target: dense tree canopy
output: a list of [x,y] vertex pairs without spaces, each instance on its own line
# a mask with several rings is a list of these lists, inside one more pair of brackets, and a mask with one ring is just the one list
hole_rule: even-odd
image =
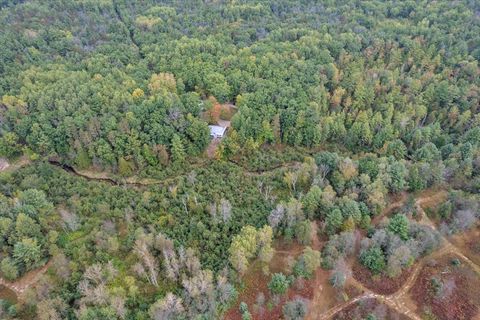
[[[272,296],[281,297],[300,279],[312,277],[319,265],[332,270],[330,281],[335,288],[342,288],[348,274],[345,261],[359,248],[358,261],[375,274],[395,277],[439,244],[439,235],[415,221],[415,201],[379,223],[376,218],[389,205],[390,197],[437,187],[453,190],[435,213],[444,235],[466,230],[477,222],[480,185],[480,5],[478,1],[282,0],[249,1],[149,0],[68,0],[24,1],[0,0],[0,231],[0,277],[13,280],[49,262],[39,286],[29,291],[26,303],[7,308],[0,302],[0,317],[55,319],[216,319],[233,306],[248,320],[253,307],[247,304],[233,305],[246,273],[260,265]],[[275,237],[306,247],[292,263],[291,273],[270,273],[268,266],[275,253]],[[287,320],[304,317],[308,303],[296,297],[281,308]],[[230,120],[226,138],[212,144],[208,125]],[[310,247],[317,233],[328,239],[321,252]]]

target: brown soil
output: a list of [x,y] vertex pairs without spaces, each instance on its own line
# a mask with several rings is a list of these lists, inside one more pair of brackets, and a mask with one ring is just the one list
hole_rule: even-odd
[[[282,307],[288,301],[298,296],[309,300],[310,310],[315,310],[319,312],[323,312],[327,310],[337,303],[335,290],[328,284],[329,272],[319,268],[311,279],[297,281],[290,287],[288,291],[280,300],[278,304],[269,303],[272,299],[267,286],[270,279],[270,275],[264,275],[259,262],[255,261],[243,279],[245,287],[240,293],[237,303],[226,313],[224,319],[233,320],[240,320],[239,304],[243,301],[247,304],[252,315],[252,319],[276,320],[282,318]],[[287,275],[291,273],[289,262],[297,258],[302,252],[305,246],[299,244],[294,241],[286,241],[283,239],[278,239],[274,243],[275,253],[269,265],[270,274],[281,272]],[[312,238],[311,247],[319,251],[324,244],[319,239],[316,233],[317,228],[316,223],[313,223],[312,230]],[[262,292],[264,294],[266,303],[262,308],[255,307],[257,295]],[[349,294],[353,295],[356,289],[352,287]]]
[[3,158],[0,158],[0,173],[3,172],[12,172],[22,167],[27,165],[31,162],[27,157],[23,156],[19,158],[19,159],[12,163],[8,162],[8,160]]
[[476,264],[480,266],[480,225],[479,225],[465,232],[454,235],[449,237],[449,241],[462,252],[471,260]]
[[387,217],[395,210],[401,207],[406,201],[408,197],[408,193],[404,192],[398,194],[396,194],[389,197],[388,203],[389,203],[387,207],[382,211],[382,213],[376,216],[372,219],[372,225],[376,225],[386,217]]
[[216,152],[219,145],[220,145],[221,139],[217,138],[215,138],[211,140],[211,141],[205,152],[208,158],[212,159],[216,157]]
[[[305,298],[309,300],[313,297],[314,288],[313,281],[309,280],[302,283],[295,283],[281,299],[279,303],[275,305],[268,302],[272,300],[267,286],[271,276],[263,273],[260,262],[255,260],[252,264],[243,279],[245,287],[240,293],[237,303],[226,313],[224,319],[233,320],[241,320],[241,315],[239,311],[239,305],[242,301],[248,304],[253,319],[263,319],[267,320],[280,319],[282,314],[282,307],[285,302],[297,296]],[[275,243],[275,253],[269,265],[270,270],[270,274],[281,272],[288,274],[288,261],[292,258],[296,258],[303,251],[303,246],[296,244],[280,240]],[[265,305],[259,308],[255,306],[258,293],[263,293],[265,297]]]
[[354,263],[353,268],[352,276],[364,286],[369,289],[373,292],[379,294],[385,295],[389,295],[394,293],[398,291],[405,283],[409,277],[412,272],[412,268],[407,269],[403,271],[400,275],[394,278],[389,277],[385,275],[373,275],[370,270],[369,270],[358,262],[358,260]]
[[17,296],[15,292],[7,287],[0,285],[0,300],[6,300],[10,302],[11,303],[16,303],[17,301]]
[[[426,189],[416,196],[416,204],[424,209],[433,207],[439,204],[447,198],[448,194],[445,190],[437,189]],[[376,225],[385,218],[389,216],[404,205],[408,198],[409,195],[406,191],[401,193],[390,196],[388,202],[388,206],[383,210],[381,214],[373,218],[372,225]]]
[[397,312],[391,308],[374,298],[368,298],[366,299],[362,300],[348,306],[334,316],[333,319],[338,320],[359,320],[366,319],[367,316],[371,314],[377,317],[376,319],[406,320],[411,318]]
[[314,320],[319,319],[318,316],[328,311],[335,306],[355,297],[363,293],[351,284],[347,284],[343,295],[342,292],[338,292],[329,284],[330,272],[319,268],[316,272],[314,282],[315,291],[309,307],[309,311],[305,319],[308,320]]
[[35,284],[45,272],[46,272],[50,265],[50,260],[47,264],[42,267],[28,272],[21,277],[14,281],[9,281],[0,277],[0,286],[4,286],[13,292],[18,296],[19,296],[28,288]]
[[[480,297],[478,289],[480,286],[480,278],[461,257],[454,254],[449,254],[441,257],[426,264],[421,271],[417,280],[409,293],[417,304],[417,313],[423,313],[432,312],[438,320],[468,319],[474,319],[479,317]],[[431,282],[433,278],[437,279],[441,284],[440,289],[435,289],[435,285]],[[455,266],[451,263],[454,258],[461,260],[461,265]]]
[[448,195],[448,194],[445,190],[431,189],[427,189],[421,193],[417,200],[417,204],[421,206],[423,209],[436,207],[447,199]]

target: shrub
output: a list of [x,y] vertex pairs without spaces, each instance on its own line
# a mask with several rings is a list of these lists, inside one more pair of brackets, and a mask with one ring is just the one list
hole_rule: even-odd
[[388,230],[396,234],[403,240],[408,240],[409,236],[408,231],[409,233],[409,224],[408,220],[406,216],[402,214],[397,214],[391,218],[388,225]]
[[360,258],[362,264],[372,271],[372,273],[377,274],[381,273],[385,268],[385,259],[384,254],[381,249],[377,246],[373,246],[368,249],[362,252]]
[[287,290],[290,284],[290,283],[286,276],[282,273],[276,273],[274,274],[273,274],[272,278],[268,284],[268,287],[272,294],[277,295],[283,295]]
[[299,320],[304,319],[304,318],[306,314],[308,305],[307,304],[306,300],[299,297],[296,297],[295,299],[286,303],[283,307],[283,313],[285,320]]

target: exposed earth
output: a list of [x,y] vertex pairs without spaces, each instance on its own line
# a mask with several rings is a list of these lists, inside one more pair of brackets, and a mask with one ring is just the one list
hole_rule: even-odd
[[[284,297],[275,304],[269,303],[270,299],[267,285],[269,277],[264,274],[259,263],[253,262],[244,280],[245,286],[240,292],[239,302],[226,313],[225,319],[241,319],[237,304],[242,300],[251,306],[253,319],[280,319],[282,314],[282,305],[287,301],[298,296],[309,300],[309,311],[305,319],[317,320],[326,319],[361,319],[357,317],[373,311],[388,315],[393,319],[423,319],[419,314],[425,313],[425,305],[432,304],[433,313],[443,309],[430,300],[418,299],[419,293],[424,290],[426,274],[432,271],[430,265],[435,261],[444,261],[449,257],[455,256],[461,262],[463,267],[470,270],[469,277],[475,277],[480,286],[480,249],[477,242],[471,240],[473,236],[478,236],[479,232],[478,226],[466,233],[448,238],[444,237],[440,248],[420,260],[389,285],[380,280],[381,285],[376,285],[375,280],[364,281],[369,277],[363,277],[358,265],[351,266],[357,276],[348,278],[344,291],[339,294],[329,283],[329,272],[319,268],[311,279],[295,283]],[[271,272],[288,272],[291,267],[291,263],[302,251],[304,247],[295,243],[288,243],[277,239],[275,246],[275,254],[269,266]],[[416,197],[415,203],[420,216],[419,223],[438,229],[435,223],[431,221],[425,213],[425,208],[437,205],[446,198],[447,192],[443,190],[427,190]],[[48,269],[49,263],[43,267],[30,272],[15,282],[10,282],[0,278],[0,286],[4,286],[3,295],[15,293],[19,299],[25,290],[36,283],[44,272]],[[377,217],[371,222],[378,223],[395,209],[400,207],[407,201],[408,193],[401,193],[391,200],[390,205]],[[478,307],[473,303],[459,308],[471,317],[460,319],[478,319]],[[107,180],[107,176],[99,176],[74,170],[68,172],[93,180]],[[324,244],[316,233],[312,233],[311,247],[320,251]],[[30,163],[25,158],[21,161],[12,165],[3,166],[4,171],[9,171]],[[151,184],[159,181],[140,181],[124,181],[128,184]],[[258,305],[258,294],[263,292],[265,305]],[[295,162],[284,164],[279,168],[287,168],[298,164]],[[444,314],[438,319],[458,319]],[[268,174],[269,171],[258,173],[252,172],[248,174]],[[469,294],[462,291],[462,295]],[[318,229],[315,225],[312,230]]]
[[[278,305],[270,309],[264,308],[261,313],[252,311],[253,319],[281,319],[281,303],[293,297],[299,296],[309,299],[309,312],[305,318],[310,320],[343,319],[364,319],[372,310],[381,315],[385,315],[385,319],[412,319],[419,320],[424,319],[424,302],[417,298],[419,283],[424,282],[426,268],[437,261],[444,261],[453,256],[457,257],[464,268],[470,270],[469,276],[475,278],[480,285],[480,267],[472,259],[479,260],[478,249],[463,237],[459,235],[449,239],[443,237],[441,246],[435,251],[421,259],[396,279],[391,281],[391,285],[385,283],[384,279],[363,281],[369,277],[362,278],[355,271],[357,266],[353,266],[355,276],[348,279],[344,292],[340,296],[329,283],[329,272],[319,268],[312,279],[305,281],[301,289],[294,287],[290,289],[286,299],[282,299]],[[268,298],[267,282],[269,277],[264,275],[254,263],[245,280],[246,288],[241,292],[239,301],[244,301],[250,306],[255,306],[255,298],[260,291]],[[436,225],[428,218],[424,211],[425,208],[437,205],[447,198],[447,192],[443,190],[428,190],[419,194],[415,201],[420,218],[418,222],[436,229]],[[276,254],[270,266],[272,272],[288,271],[285,261],[289,257],[295,257],[300,254],[302,247],[298,245],[287,245],[278,243]],[[375,221],[379,222],[395,209],[401,207],[408,198],[408,194],[399,194]],[[465,307],[471,316],[458,318],[449,316],[442,317],[437,315],[438,319],[479,319],[478,309],[472,308],[472,304]],[[241,319],[237,304],[227,314],[225,319]],[[315,233],[312,237],[312,247],[318,250],[322,248],[323,244]],[[469,292],[470,296],[462,292],[466,299],[479,300],[476,292]],[[462,246],[457,247],[456,244],[460,243],[460,239],[464,239]],[[479,232],[477,227],[471,233]],[[468,258],[476,253],[475,258]],[[450,304],[444,303],[447,309]]]

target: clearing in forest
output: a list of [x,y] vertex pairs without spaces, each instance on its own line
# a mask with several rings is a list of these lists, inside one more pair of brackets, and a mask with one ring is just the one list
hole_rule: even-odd
[[426,317],[441,320],[468,319],[478,319],[480,315],[479,313],[480,303],[478,287],[480,287],[480,277],[461,257],[454,254],[449,254],[436,259],[432,259],[425,264],[421,271],[415,284],[409,292],[412,300],[416,302],[417,308],[417,313]]

